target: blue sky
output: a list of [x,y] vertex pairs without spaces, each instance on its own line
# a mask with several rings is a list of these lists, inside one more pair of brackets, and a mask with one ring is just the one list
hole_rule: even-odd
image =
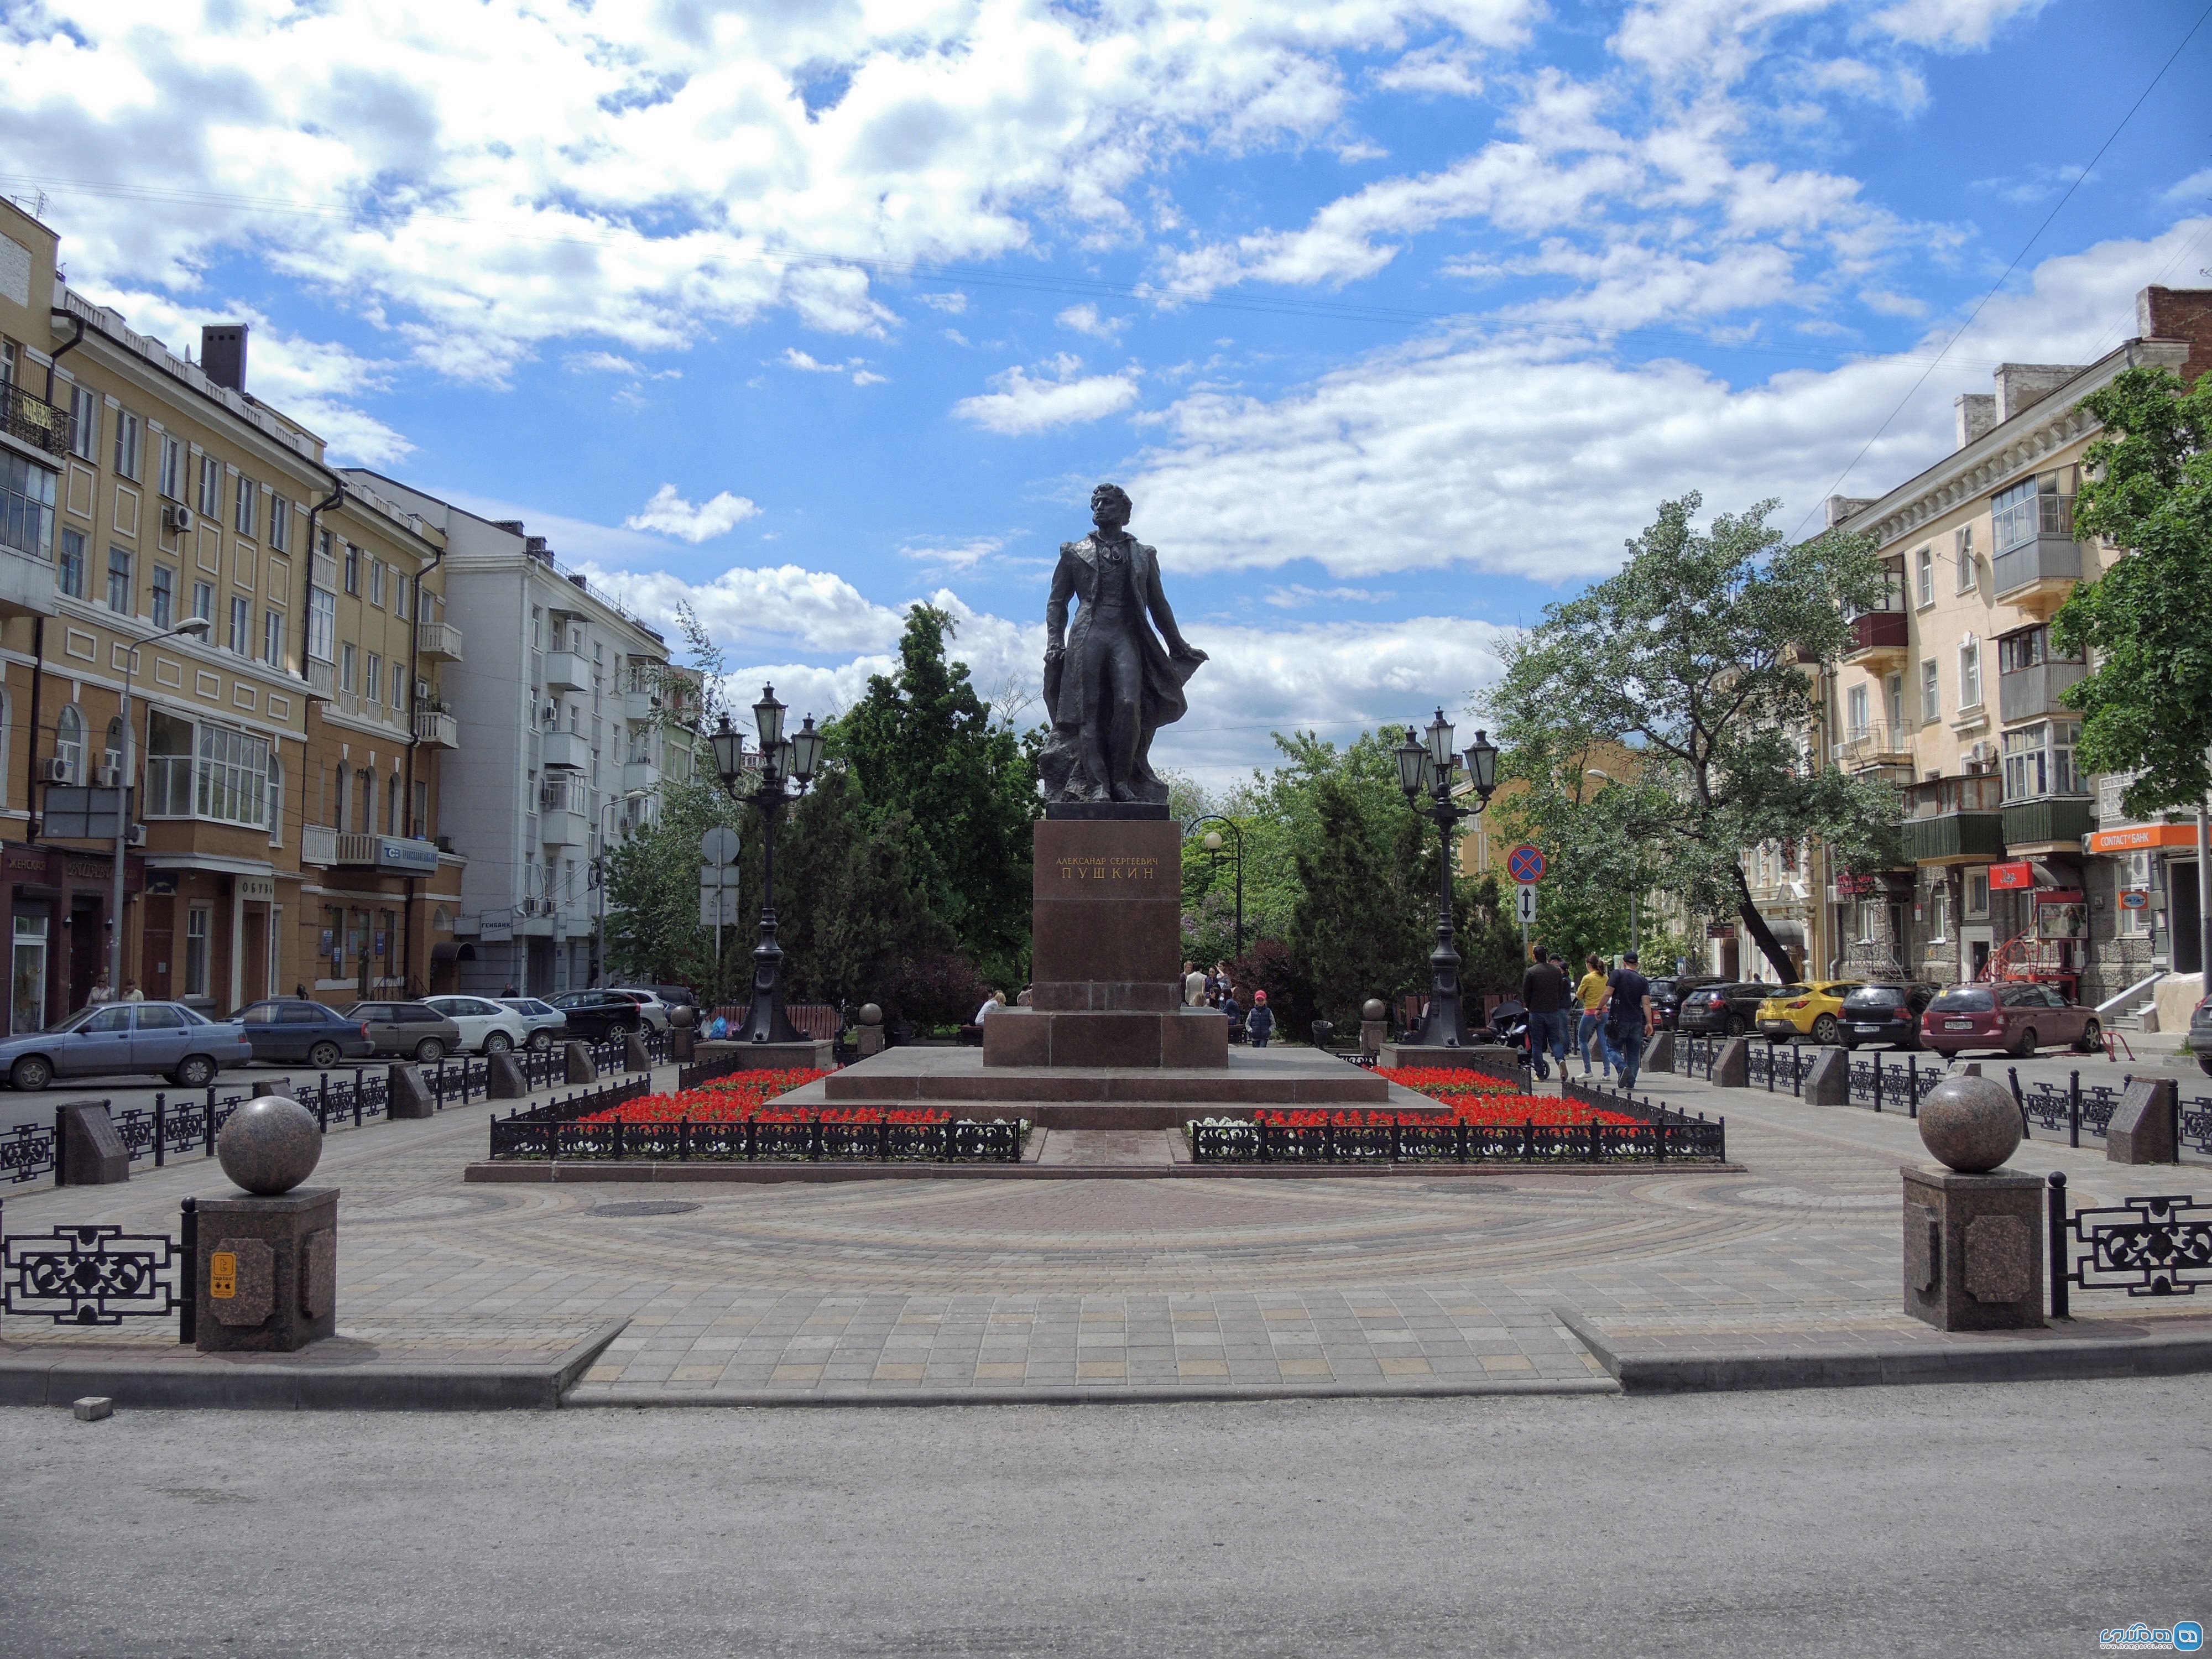
[[[1879,494],[1948,448],[1952,400],[2002,361],[2086,362],[2132,333],[2135,289],[2212,281],[2212,25],[2199,29],[2124,127],[2120,121],[2203,15],[2201,0],[1726,0],[1220,3],[568,5],[547,0],[46,3],[0,15],[0,190],[46,196],[73,284],[180,346],[207,320],[253,321],[253,390],[325,433],[335,452],[531,526],[653,615],[689,599],[726,643],[744,702],[768,673],[793,705],[828,713],[883,665],[909,601],[951,605],[980,684],[1017,702],[1034,688],[1049,563],[1099,477],[1127,484],[1187,634],[1214,657],[1156,757],[1216,783],[1267,757],[1272,727],[1317,724],[1328,736],[1464,702],[1493,671],[1501,634],[1612,567],[1659,499],[1692,489],[1730,510],[1772,495],[1795,532],[1850,466],[1844,493]],[[1972,328],[1957,331],[2073,185],[2074,192]]]

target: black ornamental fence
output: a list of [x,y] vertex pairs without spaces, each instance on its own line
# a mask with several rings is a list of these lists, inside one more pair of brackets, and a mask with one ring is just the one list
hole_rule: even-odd
[[87,1329],[118,1326],[126,1319],[178,1316],[179,1344],[196,1342],[197,1199],[185,1198],[181,1204],[179,1235],[128,1233],[118,1225],[64,1224],[38,1233],[10,1234],[6,1230],[4,1206],[0,1206],[0,1317],[46,1319],[59,1326]]
[[649,1092],[649,1084],[641,1079],[571,1096],[527,1112],[518,1111],[490,1121],[489,1156],[494,1161],[860,1163],[873,1162],[1020,1163],[1023,1128],[1019,1121],[902,1122],[889,1110],[870,1121],[826,1121],[811,1113],[781,1119],[628,1121],[602,1115]]
[[2118,1206],[2087,1206],[2069,1212],[2063,1172],[2054,1172],[2048,1177],[2046,1236],[2051,1316],[2069,1318],[2072,1291],[2121,1291],[2131,1297],[2162,1298],[2191,1295],[2212,1284],[2212,1205],[2201,1204],[2191,1195],[2130,1196]]

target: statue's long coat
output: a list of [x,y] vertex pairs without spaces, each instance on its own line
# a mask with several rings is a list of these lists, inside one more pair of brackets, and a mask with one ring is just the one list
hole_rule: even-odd
[[[1098,580],[1099,544],[1094,536],[1062,544],[1046,609],[1048,631],[1055,635],[1066,629],[1066,653],[1058,662],[1048,665],[1043,688],[1047,710],[1069,745],[1093,703],[1094,691],[1086,672],[1085,645],[1093,612]],[[1144,670],[1135,787],[1143,798],[1165,799],[1165,787],[1149,769],[1148,753],[1152,733],[1160,726],[1182,718],[1188,708],[1183,688],[1200,660],[1170,654],[1141,613],[1133,619]],[[1132,589],[1140,605],[1170,635],[1179,633],[1164,593],[1156,549],[1132,539],[1127,543]],[[1067,623],[1069,604],[1074,598],[1081,600],[1072,627]]]

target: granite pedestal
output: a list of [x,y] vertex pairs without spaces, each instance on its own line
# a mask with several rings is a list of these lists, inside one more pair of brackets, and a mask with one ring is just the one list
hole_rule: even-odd
[[2000,1170],[1974,1174],[1934,1168],[1904,1170],[1904,1311],[1948,1332],[2036,1328],[2044,1325],[2045,1186],[2040,1176]]
[[2174,1080],[2136,1079],[2129,1083],[2108,1123],[2106,1139],[2107,1161],[2132,1164],[2178,1163],[2178,1088]]
[[834,1042],[828,1040],[803,1039],[793,1042],[743,1042],[727,1040],[699,1042],[696,1048],[696,1062],[703,1065],[734,1055],[741,1056],[750,1069],[775,1071],[829,1070],[834,1063]]
[[237,1195],[198,1200],[197,1347],[203,1352],[290,1352],[335,1334],[336,1237],[338,1189],[300,1188],[276,1196]]
[[1479,1060],[1486,1069],[1518,1075],[1525,1085],[1529,1073],[1521,1061],[1521,1050],[1504,1044],[1473,1044],[1459,1047],[1401,1043],[1383,1045],[1379,1051],[1379,1064],[1385,1068],[1431,1067],[1447,1069],[1469,1069]]

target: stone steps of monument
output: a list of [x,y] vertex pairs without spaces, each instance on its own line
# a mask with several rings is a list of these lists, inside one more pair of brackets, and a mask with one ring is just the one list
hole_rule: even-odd
[[1213,1108],[1382,1106],[1392,1098],[1389,1080],[1359,1068],[1338,1064],[1306,1075],[1284,1073],[1252,1075],[1168,1069],[1088,1072],[999,1067],[951,1073],[848,1068],[823,1080],[823,1098],[833,1104],[908,1103],[934,1104],[1049,1103],[1188,1108],[1200,1115]]

